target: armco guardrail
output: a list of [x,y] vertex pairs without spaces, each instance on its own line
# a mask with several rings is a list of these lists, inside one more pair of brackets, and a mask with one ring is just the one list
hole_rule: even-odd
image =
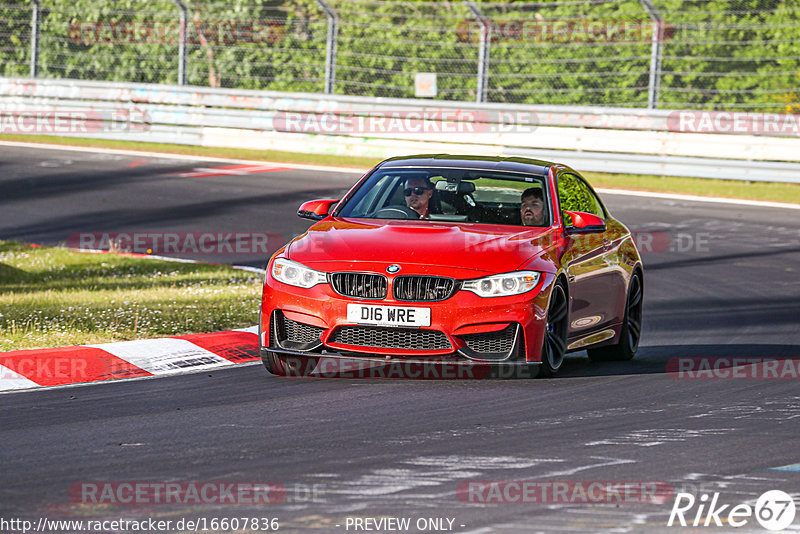
[[792,115],[574,107],[517,106],[406,99],[392,99],[82,81],[0,78],[0,131],[4,133],[31,133],[201,145],[364,156],[380,159],[400,154],[442,152],[517,155],[562,161],[582,170],[800,183],[800,117]]

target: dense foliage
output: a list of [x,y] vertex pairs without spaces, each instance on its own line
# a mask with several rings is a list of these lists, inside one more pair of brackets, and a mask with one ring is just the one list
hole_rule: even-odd
[[[479,2],[483,14],[491,21],[487,101],[542,104],[647,106],[650,70],[652,21],[638,0],[610,0],[606,2]],[[800,5],[797,0],[654,0],[664,19],[659,107],[791,111],[800,101]],[[414,97],[414,77],[416,72],[436,72],[439,99],[475,101],[481,24],[464,2],[402,2],[363,0],[327,0],[339,14],[335,93],[367,96]],[[327,19],[317,0],[185,0],[189,10],[187,79],[191,85],[290,91],[320,92],[324,90]],[[40,76],[173,84],[177,82],[179,15],[172,0],[43,0],[40,48]],[[30,56],[30,3],[16,0],[0,5],[0,75],[28,76]]]

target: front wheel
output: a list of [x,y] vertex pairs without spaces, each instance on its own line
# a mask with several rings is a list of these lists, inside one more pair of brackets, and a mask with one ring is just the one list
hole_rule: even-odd
[[551,377],[557,373],[563,362],[566,349],[568,326],[568,304],[566,292],[563,286],[560,282],[554,286],[550,296],[542,353],[542,362],[539,368],[538,377]]
[[261,351],[261,356],[262,362],[264,366],[267,371],[274,375],[282,376],[286,375],[282,372],[283,366],[277,361],[277,357],[275,353],[267,351]]
[[631,277],[622,328],[618,344],[586,350],[591,361],[626,361],[632,359],[638,350],[641,332],[643,295],[643,288],[640,275],[637,271]]

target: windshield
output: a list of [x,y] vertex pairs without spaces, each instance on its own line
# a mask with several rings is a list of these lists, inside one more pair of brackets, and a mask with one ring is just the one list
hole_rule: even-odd
[[510,225],[549,226],[551,217],[547,192],[544,186],[545,178],[539,175],[451,168],[392,168],[375,171],[340,208],[336,215],[341,217],[383,219],[423,219],[435,221],[465,222]]

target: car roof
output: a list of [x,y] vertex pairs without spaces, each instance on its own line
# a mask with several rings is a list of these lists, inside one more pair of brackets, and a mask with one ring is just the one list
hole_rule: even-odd
[[426,154],[395,157],[386,160],[379,165],[380,168],[397,167],[424,167],[461,168],[519,172],[546,176],[549,168],[554,163],[545,161],[521,157],[480,156],[474,155]]

